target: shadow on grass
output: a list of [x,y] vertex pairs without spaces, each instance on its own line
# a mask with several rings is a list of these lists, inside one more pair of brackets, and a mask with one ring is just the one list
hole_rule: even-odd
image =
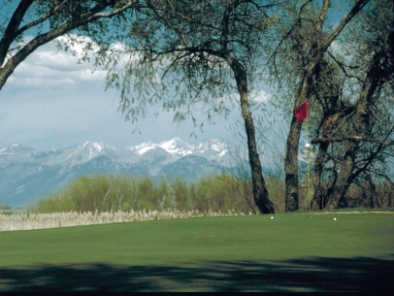
[[79,291],[374,291],[391,290],[393,282],[394,266],[394,254],[385,258],[311,258],[280,261],[245,261],[237,262],[217,261],[203,262],[194,267],[180,266],[175,267],[145,266],[133,266],[98,264],[45,265],[22,268],[0,267],[0,292],[7,291],[52,291],[56,292]]

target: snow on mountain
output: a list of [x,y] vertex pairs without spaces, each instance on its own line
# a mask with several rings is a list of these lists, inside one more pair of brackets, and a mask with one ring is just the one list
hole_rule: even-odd
[[139,155],[141,155],[152,149],[154,149],[159,146],[155,143],[151,141],[147,141],[135,146],[127,148],[130,149],[130,150],[135,152]]
[[159,148],[163,149],[169,153],[175,156],[182,157],[186,155],[191,154],[193,153],[192,149],[192,145],[178,138],[175,138],[168,141],[164,141],[160,143],[155,143],[151,141],[144,142],[138,145],[131,147],[128,148],[140,155],[142,155],[149,151],[154,149]]
[[159,147],[163,149],[172,155],[178,158],[193,154],[200,156],[205,157],[211,160],[215,160],[216,158],[220,158],[226,155],[228,151],[228,144],[220,139],[210,139],[202,142],[190,143],[184,141],[178,138],[175,138],[168,141],[164,141],[159,143],[155,143],[151,141],[148,141],[132,147],[129,147],[130,150],[135,152],[139,155],[142,155],[147,152],[151,150],[155,149]]
[[66,152],[68,154],[67,156],[67,160],[73,164],[82,163],[91,160],[96,157],[102,155],[107,155],[107,152],[111,152],[116,150],[114,148],[106,144],[87,141],[83,145],[75,147],[73,147]]
[[194,152],[193,154],[204,157],[210,160],[220,160],[224,158],[225,157],[229,157],[228,150],[229,152],[229,148],[227,143],[221,140],[217,139],[210,139],[203,142],[196,143],[194,147]]
[[182,157],[191,154],[193,154],[193,145],[190,144],[178,138],[174,138],[174,139],[167,141],[162,142],[159,144],[159,148],[160,147],[167,151],[167,152],[176,156],[178,156]]

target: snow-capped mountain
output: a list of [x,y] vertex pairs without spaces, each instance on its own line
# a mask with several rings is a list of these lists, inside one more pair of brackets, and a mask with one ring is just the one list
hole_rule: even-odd
[[117,149],[103,142],[85,142],[84,144],[61,149],[38,150],[34,148],[22,145],[14,145],[0,150],[0,204],[5,204],[11,206],[21,206],[30,201],[34,201],[56,190],[65,185],[71,180],[90,173],[114,173],[119,175],[126,174],[138,175],[143,174],[149,174],[155,178],[180,176],[187,179],[194,179],[199,178],[206,174],[220,173],[229,166],[230,160],[227,143],[218,139],[211,139],[203,142],[189,143],[177,138],[169,140],[158,143],[150,141],[134,146],[123,149]]
[[218,158],[223,158],[227,154],[228,150],[228,144],[222,140],[216,139],[210,139],[203,142],[191,143],[186,142],[178,138],[175,138],[168,141],[164,141],[160,143],[155,143],[151,141],[145,142],[133,147],[127,148],[139,155],[142,155],[151,150],[155,149],[160,148],[164,150],[175,157],[183,157],[187,155],[198,155],[209,159],[214,160]]

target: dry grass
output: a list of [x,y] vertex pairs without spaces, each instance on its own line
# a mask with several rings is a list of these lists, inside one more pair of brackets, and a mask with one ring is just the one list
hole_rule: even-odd
[[238,214],[234,210],[226,212],[214,212],[210,211],[204,212],[200,212],[196,210],[186,212],[164,211],[160,212],[156,211],[133,211],[128,212],[123,211],[94,213],[90,212],[84,212],[80,213],[76,212],[58,213],[17,213],[9,215],[0,214],[0,231],[4,231],[27,230],[76,226],[113,223],[126,222],[132,222],[154,220],[178,219],[204,217],[212,217],[229,216],[246,215],[242,213]]

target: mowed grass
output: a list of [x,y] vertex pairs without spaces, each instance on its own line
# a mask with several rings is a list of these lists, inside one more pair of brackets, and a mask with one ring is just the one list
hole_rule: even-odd
[[24,231],[0,232],[0,266],[22,266],[48,264],[100,263],[139,266],[168,266],[193,265],[203,261],[280,260],[309,257],[369,257],[394,254],[394,214],[362,214],[314,215],[310,218],[307,214],[296,213],[276,214],[272,220],[270,215],[199,218],[122,223]]

